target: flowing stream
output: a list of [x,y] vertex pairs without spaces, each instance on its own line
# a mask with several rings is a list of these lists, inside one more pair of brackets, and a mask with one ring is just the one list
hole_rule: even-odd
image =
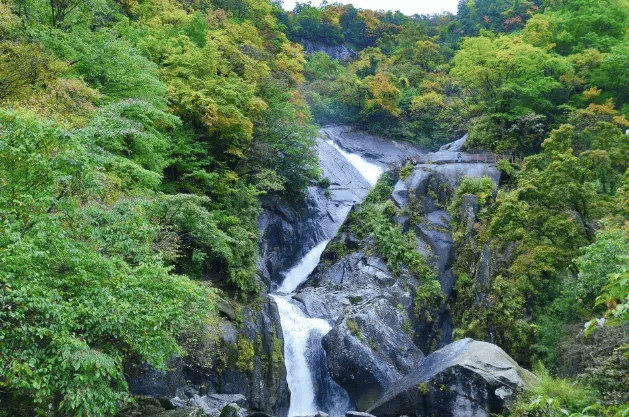
[[[292,294],[299,285],[306,280],[319,262],[320,257],[329,240],[325,240],[316,245],[293,267],[284,274],[285,278],[273,297],[278,307],[284,339],[284,354],[288,385],[291,392],[291,401],[287,417],[304,416],[313,416],[320,410],[334,417],[342,417],[352,405],[346,392],[330,378],[327,368],[325,354],[320,341],[332,328],[331,323],[319,318],[308,318],[291,300]],[[373,187],[383,171],[379,166],[366,161],[358,155],[345,152],[332,141],[328,141]],[[340,226],[350,209],[349,205],[337,225]]]

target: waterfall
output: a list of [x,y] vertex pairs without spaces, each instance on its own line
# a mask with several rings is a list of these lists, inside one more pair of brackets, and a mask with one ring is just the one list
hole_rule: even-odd
[[286,273],[281,285],[277,290],[277,292],[286,294],[291,293],[296,289],[298,285],[302,283],[317,265],[322,254],[329,240],[325,240],[317,245],[312,249],[299,261],[297,265],[292,268]]
[[359,155],[346,152],[339,147],[336,143],[331,140],[325,141],[334,147],[348,162],[354,166],[369,183],[373,186],[376,184],[383,171],[379,166],[366,161]]
[[[352,404],[346,392],[332,380],[328,373],[324,350],[321,345],[321,340],[333,327],[324,319],[307,317],[291,300],[292,294],[299,285],[305,281],[316,266],[329,240],[325,240],[319,243],[306,254],[297,264],[284,274],[284,279],[281,285],[272,296],[277,304],[284,340],[284,357],[287,373],[287,380],[291,395],[288,417],[303,416],[313,416],[320,410],[334,417],[343,417]],[[368,162],[359,156],[344,151],[332,141],[326,141],[356,169],[356,175],[364,177],[373,187],[383,171],[379,166]],[[342,218],[338,219],[334,233],[343,222],[352,206],[348,205],[341,212]]]

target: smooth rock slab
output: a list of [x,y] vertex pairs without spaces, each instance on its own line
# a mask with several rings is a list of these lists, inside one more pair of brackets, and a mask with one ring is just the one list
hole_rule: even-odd
[[348,411],[345,416],[348,417],[376,417],[371,414],[363,412],[353,411]]
[[533,381],[535,376],[522,368],[500,348],[494,345],[469,339],[464,339],[451,344],[421,360],[415,370],[391,386],[387,391],[367,412],[379,417],[396,417],[401,415],[416,416],[433,415],[443,417],[488,417],[492,414],[501,414],[513,403],[517,390]]
[[385,297],[381,296],[357,307],[338,320],[334,328],[323,338],[322,343],[327,355],[327,363],[330,374],[335,381],[347,391],[358,410],[364,411],[378,399],[390,385],[412,370],[423,354],[413,343],[403,329],[407,317],[406,312],[394,307]]
[[206,417],[206,415],[201,408],[193,407],[185,407],[172,410],[164,411],[153,415],[153,417]]

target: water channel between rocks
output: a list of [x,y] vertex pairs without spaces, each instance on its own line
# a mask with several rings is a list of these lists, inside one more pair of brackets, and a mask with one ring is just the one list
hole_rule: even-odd
[[[307,317],[291,299],[296,288],[307,279],[319,262],[320,257],[332,235],[326,240],[320,242],[314,247],[294,266],[284,274],[284,279],[281,285],[272,296],[277,304],[284,338],[284,355],[287,374],[287,381],[291,394],[291,399],[288,417],[315,415],[320,410],[334,417],[342,417],[351,406],[347,393],[330,378],[327,368],[325,353],[321,345],[321,340],[332,328],[332,324],[324,319]],[[366,161],[359,155],[343,151],[335,142],[328,140],[326,144],[331,146],[339,155],[356,169],[358,175],[362,176],[373,187],[383,171],[379,166]],[[339,201],[340,213],[334,232],[341,226],[352,205]],[[353,181],[348,181],[344,186],[351,188]],[[334,192],[330,198],[334,203]],[[356,202],[362,199],[363,195],[358,198]]]

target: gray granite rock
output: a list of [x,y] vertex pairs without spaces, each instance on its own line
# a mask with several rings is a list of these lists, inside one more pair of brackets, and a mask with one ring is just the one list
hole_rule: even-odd
[[451,344],[422,359],[413,372],[391,385],[385,394],[367,411],[378,417],[396,417],[402,415],[437,415],[441,417],[456,417],[460,416],[483,417],[504,413],[514,402],[517,390],[529,385],[535,380],[535,376],[522,368],[500,348],[494,345],[465,338]]
[[323,338],[323,346],[326,351],[328,368],[332,377],[347,391],[359,410],[365,410],[394,382],[409,372],[423,355],[404,331],[405,322],[408,318],[405,311],[392,306],[389,301],[382,297],[366,302],[340,318],[333,329]]

